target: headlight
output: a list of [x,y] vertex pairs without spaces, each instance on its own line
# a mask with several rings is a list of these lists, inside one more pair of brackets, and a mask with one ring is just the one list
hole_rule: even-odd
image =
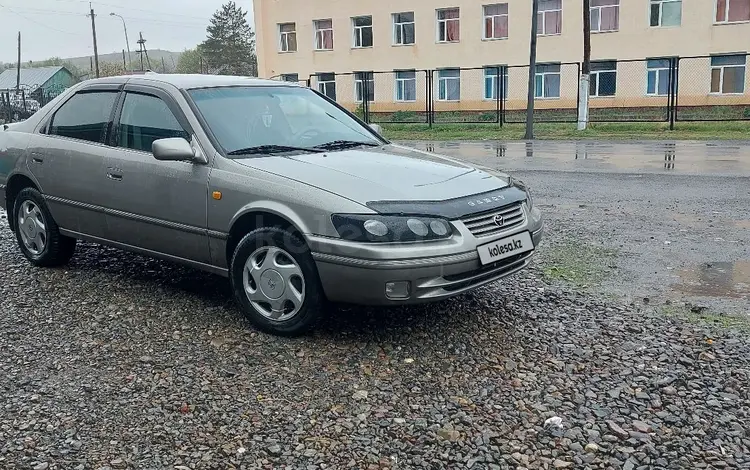
[[371,242],[401,242],[434,240],[451,238],[452,232],[452,226],[447,220],[429,217],[416,217],[368,215],[355,215],[333,214],[332,221],[337,231],[342,238],[350,241]]

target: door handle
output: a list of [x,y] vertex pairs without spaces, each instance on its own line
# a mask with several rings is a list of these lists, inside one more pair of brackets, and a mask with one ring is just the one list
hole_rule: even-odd
[[45,161],[44,160],[42,157],[38,156],[32,156],[32,160],[34,163],[41,164]]
[[114,168],[110,167],[107,172],[107,177],[110,179],[117,181],[121,181],[123,178],[122,172],[123,171],[118,168]]

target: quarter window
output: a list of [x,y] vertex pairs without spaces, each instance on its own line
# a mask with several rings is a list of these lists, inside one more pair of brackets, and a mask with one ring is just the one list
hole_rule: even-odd
[[600,62],[592,62],[590,70],[590,96],[595,97],[608,97],[615,96],[616,92],[617,70],[617,65],[616,61],[602,61]]
[[438,71],[438,100],[443,101],[460,101],[460,69],[444,69]]
[[716,21],[717,23],[750,21],[750,0],[716,0]]
[[410,71],[396,71],[395,90],[395,101],[406,102],[411,102],[416,101],[416,72],[412,70]]
[[617,31],[619,28],[619,4],[620,0],[591,0],[590,7],[591,32],[606,32]]
[[373,46],[373,39],[372,16],[362,16],[358,17],[352,18],[353,30],[353,46],[356,48],[367,48]]
[[132,93],[128,93],[123,104],[119,128],[119,146],[130,149],[151,152],[153,142],[158,139],[180,137],[190,141],[190,135],[182,127],[164,101],[154,96]]
[[279,29],[280,39],[279,50],[282,52],[297,52],[296,23],[284,23],[279,25]]
[[666,58],[660,59],[649,59],[647,62],[647,94],[656,96],[667,95],[669,90],[670,59]]
[[508,12],[508,3],[500,3],[502,4],[486,5],[483,7],[484,11],[484,28],[483,39],[503,39],[508,38],[509,21]]
[[332,19],[327,19],[323,20],[314,20],[315,36],[315,46],[316,50],[332,50],[334,46]]
[[746,56],[742,55],[732,55],[728,56],[715,56],[711,58],[711,93],[730,94],[743,94],[745,89],[746,65]]
[[538,35],[559,35],[562,31],[562,0],[539,0],[539,10],[537,19],[538,23]]
[[560,64],[537,64],[535,71],[535,98],[560,98],[560,74],[561,68]]
[[680,26],[681,22],[682,0],[651,0],[650,7],[650,25],[653,27],[658,27],[662,26],[666,27],[673,26]]
[[438,42],[458,42],[460,39],[460,28],[459,11],[458,7],[453,9],[447,9],[437,10],[437,22]]
[[335,73],[322,73],[317,75],[317,85],[318,91],[334,101],[336,100],[336,88]]
[[393,14],[393,22],[394,32],[393,43],[396,45],[410,45],[415,43],[415,31],[414,12],[405,12],[403,13],[397,13]]
[[81,92],[75,95],[69,100],[55,113],[50,127],[49,134],[93,142],[103,142],[105,131],[110,120],[112,109],[119,93],[112,90],[112,92]]
[[373,72],[355,72],[355,100],[358,102],[363,102],[366,94],[368,102],[374,102],[374,77]]

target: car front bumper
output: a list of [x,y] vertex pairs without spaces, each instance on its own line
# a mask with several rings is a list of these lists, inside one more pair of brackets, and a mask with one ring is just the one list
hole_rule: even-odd
[[[329,246],[324,240],[318,239],[312,242],[313,255],[325,294],[330,301],[366,305],[398,305],[431,302],[451,297],[474,289],[512,274],[527,267],[543,236],[544,226],[541,217],[511,232],[486,240],[471,243],[474,248],[470,251],[455,252],[456,246],[445,246],[444,251],[454,251],[449,254],[432,253],[428,256],[401,258],[396,257],[375,259],[370,252],[359,256],[341,253],[340,244]],[[482,265],[475,247],[524,232],[529,232],[535,249],[486,265]],[[386,283],[405,281],[409,283],[409,297],[394,299],[386,295]],[[458,244],[465,249],[466,242]]]

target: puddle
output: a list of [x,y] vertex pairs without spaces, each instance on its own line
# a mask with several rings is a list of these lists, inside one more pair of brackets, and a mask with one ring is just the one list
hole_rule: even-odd
[[675,286],[678,291],[691,295],[710,297],[750,298],[750,261],[739,261],[737,262],[715,262],[703,264],[694,268],[687,269],[680,271],[681,283]]

